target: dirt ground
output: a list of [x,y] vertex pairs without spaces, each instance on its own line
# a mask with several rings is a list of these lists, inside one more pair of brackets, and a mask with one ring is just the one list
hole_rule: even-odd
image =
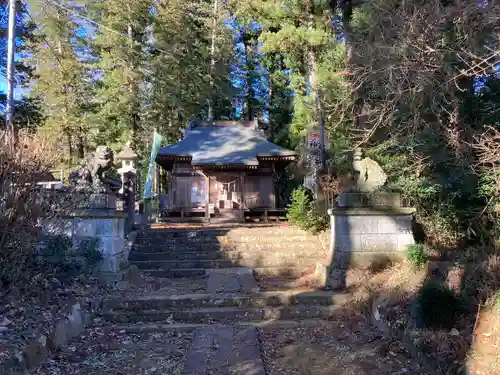
[[500,293],[494,306],[485,309],[480,313],[477,322],[477,326],[474,335],[474,343],[472,347],[472,351],[467,364],[468,369],[471,375],[500,375]]
[[267,375],[401,375],[405,374],[418,375],[427,375],[398,343],[382,337],[377,331],[370,327],[362,315],[358,315],[336,321],[326,322],[317,327],[305,328],[264,328],[260,329],[261,348]]
[[43,366],[34,373],[34,375],[150,375],[181,375],[183,368],[183,362],[192,338],[192,333],[163,333],[137,334],[127,334],[123,331],[117,331],[95,328],[86,331],[79,339],[64,347],[52,358],[45,362]]

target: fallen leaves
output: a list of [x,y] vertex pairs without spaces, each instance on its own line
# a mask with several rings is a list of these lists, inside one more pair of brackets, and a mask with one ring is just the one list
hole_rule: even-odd
[[107,293],[107,288],[99,284],[98,280],[87,275],[77,276],[70,280],[60,280],[52,276],[48,277],[38,276],[34,278],[29,286],[23,289],[15,288],[0,291],[0,299],[3,303],[0,307],[0,364],[4,363],[23,352],[24,346],[46,336],[52,328],[56,321],[66,316],[68,312],[68,307],[78,301],[84,310],[92,309],[92,301]]
[[267,375],[329,375],[333,374],[354,375],[368,375],[404,374],[409,373],[416,375],[426,373],[410,357],[399,343],[382,337],[362,319],[356,319],[350,323],[342,320],[321,323],[318,327],[296,328],[260,328],[260,336],[265,367]]
[[62,348],[58,354],[52,359],[47,361],[41,368],[36,371],[34,375],[64,375],[68,374],[77,375],[108,375],[112,374],[129,375],[181,375],[185,354],[192,339],[192,334],[175,332],[165,333],[133,334],[128,333],[124,330],[118,330],[108,327],[98,327],[92,329],[88,329],[80,340],[76,340]]

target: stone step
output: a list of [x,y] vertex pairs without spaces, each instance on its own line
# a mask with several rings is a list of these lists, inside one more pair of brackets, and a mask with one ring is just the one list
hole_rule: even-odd
[[176,237],[185,237],[210,236],[217,236],[226,234],[232,229],[230,228],[217,227],[213,228],[202,227],[194,228],[185,228],[174,227],[170,228],[160,228],[156,229],[152,228],[147,228],[143,230],[139,233],[140,236],[149,237],[167,236]]
[[[298,254],[285,252],[281,253],[248,251],[217,252],[213,251],[207,252],[170,252],[140,253],[133,251],[128,258],[132,262],[144,262],[148,261],[152,262],[185,261],[199,261],[204,263],[210,265],[212,261],[231,261],[233,265],[248,267],[282,267],[288,265],[294,265],[315,266],[318,259],[325,259],[324,255],[316,257],[311,257],[310,254]],[[183,267],[186,268],[198,268],[196,267]],[[221,267],[211,267],[215,269]]]
[[243,236],[229,235],[225,237],[231,243],[239,244],[240,243],[246,244],[261,243],[278,243],[278,244],[282,242],[287,243],[306,244],[312,242],[319,242],[319,238],[317,236],[309,235],[303,235],[283,234],[281,235],[267,235]]
[[199,244],[212,243],[278,243],[282,242],[291,243],[300,243],[319,242],[319,237],[311,235],[296,235],[284,234],[282,235],[266,235],[244,236],[235,235],[209,236],[208,235],[188,237],[173,237],[169,235],[165,235],[152,237],[140,236],[136,237],[136,243],[148,245],[159,245],[163,244],[167,245],[201,243]]
[[206,259],[184,260],[152,260],[138,261],[134,260],[130,263],[136,265],[140,269],[155,269],[159,268],[168,269],[203,268],[208,269],[217,268],[240,267],[256,268],[275,267],[285,268],[304,267],[314,267],[318,261],[314,258],[289,257],[284,259],[280,257],[258,257],[246,257],[231,259]]
[[150,253],[133,251],[130,255],[129,258],[130,261],[154,261],[177,260],[209,260],[226,259],[225,254],[219,251],[213,251],[205,252],[199,251],[177,252],[154,252]]
[[233,235],[237,235],[241,236],[248,235],[261,235],[265,236],[274,235],[290,234],[295,235],[311,235],[311,234],[298,228],[294,227],[290,225],[277,225],[270,223],[271,224],[256,226],[252,225],[248,226],[242,226],[233,228],[229,228],[229,233]]
[[290,242],[304,242],[315,241],[324,235],[319,236],[304,232],[294,228],[279,228],[273,229],[261,228],[253,229],[239,228],[227,230],[188,230],[184,231],[166,230],[151,231],[140,233],[137,237],[137,241],[148,243],[160,243],[164,242],[173,243],[200,242],[220,241],[226,239],[233,242],[242,242],[244,243],[258,241],[266,241],[274,242],[284,240]]
[[[303,276],[312,272],[311,267],[288,267],[285,269],[281,267],[260,267],[256,268],[253,268],[253,273],[257,278],[263,276],[278,277],[284,280],[291,279]],[[171,278],[202,276],[206,275],[207,269],[201,268],[177,269],[164,269],[158,268],[156,269],[143,269],[142,272],[152,277]]]
[[[307,251],[312,252],[320,250],[320,252],[323,248],[323,245],[317,241],[309,241],[305,242],[289,241],[284,239],[281,241],[271,242],[264,240],[253,242],[243,243],[245,242],[236,242],[221,246],[222,250],[235,251],[255,251],[259,252],[266,251],[286,251],[290,252],[291,250],[296,251]],[[326,243],[324,246],[329,246]]]
[[205,324],[214,323],[225,323],[246,321],[281,320],[310,319],[322,319],[327,320],[339,314],[343,307],[339,305],[325,306],[313,306],[296,305],[292,306],[251,308],[221,307],[178,310],[152,310],[130,311],[126,310],[118,311],[104,312],[100,315],[105,321],[117,324],[122,323],[154,322],[159,323],[201,323]]
[[[146,333],[182,332],[191,332],[200,327],[224,327],[229,325],[223,324],[211,324],[189,323],[156,324],[152,323],[128,324],[119,324],[107,325],[104,321],[101,325],[98,321],[93,325],[103,327],[113,327],[113,329],[137,334]],[[323,323],[321,319],[301,319],[299,320],[272,320],[235,322],[230,326],[249,326],[259,328],[292,328],[315,327]]]
[[204,237],[206,236],[189,238],[188,237],[180,238],[175,238],[168,236],[160,236],[158,237],[137,237],[135,243],[136,245],[157,246],[168,246],[191,245],[196,244],[200,245],[204,245],[208,244],[213,245],[219,244],[222,242],[216,237]]
[[259,252],[292,251],[313,252],[324,251],[328,244],[322,244],[317,241],[302,242],[291,242],[284,240],[283,241],[273,242],[267,242],[263,241],[259,242],[241,243],[204,243],[168,244],[158,244],[154,245],[134,244],[134,251],[139,252],[177,252],[181,251],[185,252],[192,251],[220,251],[227,252],[234,251]]
[[176,253],[180,251],[183,252],[196,251],[200,251],[204,252],[209,251],[226,251],[232,248],[218,243],[210,243],[202,244],[198,243],[186,244],[165,244],[149,245],[139,244],[135,243],[133,249],[134,252],[145,252],[149,253],[156,252],[172,252]]
[[350,294],[344,293],[336,293],[329,291],[317,291],[313,292],[295,291],[283,291],[265,292],[250,294],[192,294],[168,296],[144,296],[126,299],[110,298],[103,300],[101,308],[105,311],[133,310],[132,311],[150,310],[171,309],[185,309],[215,307],[271,307],[295,305],[312,306],[319,305],[323,306],[342,305],[350,298]]
[[167,269],[169,270],[161,269],[150,269],[142,270],[143,273],[147,275],[152,277],[167,278],[184,278],[204,276],[206,275],[206,269],[200,268],[192,268],[190,269]]
[[223,260],[181,260],[159,261],[131,261],[130,263],[137,266],[140,269],[163,269],[167,270],[184,269],[193,269],[198,268],[202,269],[219,268],[227,268],[236,266],[231,260]]

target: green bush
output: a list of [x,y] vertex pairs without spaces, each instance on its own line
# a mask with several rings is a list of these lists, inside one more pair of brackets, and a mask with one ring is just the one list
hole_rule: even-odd
[[99,238],[95,237],[95,238],[90,239],[80,242],[78,249],[78,254],[82,256],[86,259],[88,266],[94,266],[103,259],[102,255],[99,250],[101,242]]
[[406,251],[406,257],[409,262],[413,265],[418,268],[420,268],[426,264],[428,260],[428,258],[426,254],[425,253],[425,246],[422,244],[412,244],[407,246]]
[[292,199],[291,204],[288,205],[286,215],[289,223],[302,229],[315,234],[327,229],[329,221],[328,215],[319,213],[311,193],[303,187],[299,187],[292,192]]
[[417,296],[417,309],[418,317],[426,327],[437,329],[450,329],[454,327],[456,320],[462,309],[462,300],[456,295],[454,291],[444,285],[433,281],[425,284],[420,290]]
[[[98,262],[102,260],[102,256],[99,250],[100,244],[100,239],[96,237],[87,239],[80,241],[75,251],[73,247],[73,241],[70,237],[63,235],[60,235],[48,238],[44,241],[44,245],[40,249],[40,254],[42,257],[42,261],[47,262],[57,269],[58,272],[69,273],[73,273],[79,271],[84,267],[94,267]],[[84,264],[78,261],[78,257],[84,258]]]

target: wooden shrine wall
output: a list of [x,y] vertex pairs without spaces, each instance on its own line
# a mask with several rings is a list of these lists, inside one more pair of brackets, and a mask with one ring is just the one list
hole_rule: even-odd
[[209,175],[209,203],[214,204],[216,208],[241,208],[242,203],[245,208],[273,208],[275,203],[275,193],[274,180],[271,168],[260,168],[256,170],[238,171],[225,170],[221,171],[214,170],[196,171],[187,163],[183,164],[178,163],[173,169],[169,198],[169,208],[191,208],[204,206],[206,199],[206,179],[204,174]]

